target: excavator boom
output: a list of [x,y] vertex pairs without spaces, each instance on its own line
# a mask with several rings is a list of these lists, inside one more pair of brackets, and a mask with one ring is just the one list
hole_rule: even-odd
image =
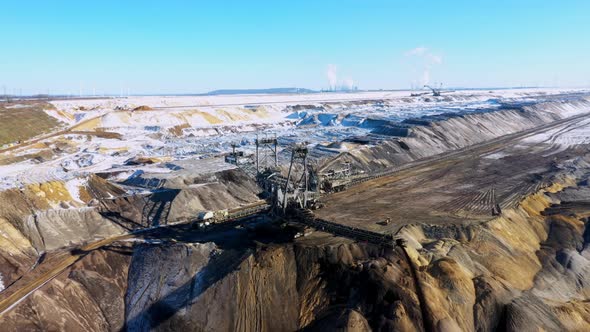
[[437,90],[432,87],[428,85],[424,85],[425,88],[428,88],[432,90],[433,94],[433,96],[439,96],[441,95],[440,90]]

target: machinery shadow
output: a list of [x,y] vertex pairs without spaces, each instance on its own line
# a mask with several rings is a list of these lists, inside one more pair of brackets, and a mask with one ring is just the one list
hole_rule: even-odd
[[167,224],[172,203],[181,190],[177,189],[166,189],[164,190],[160,190],[149,196],[142,210],[142,220],[141,224],[152,227]]
[[[191,307],[203,293],[230,274],[239,269],[243,262],[256,252],[258,247],[271,243],[275,244],[291,241],[293,237],[292,230],[280,231],[276,228],[270,229],[269,223],[262,222],[259,227],[253,230],[245,227],[236,227],[239,223],[231,225],[219,225],[215,230],[192,232],[184,228],[168,229],[152,237],[146,237],[147,241],[165,238],[169,241],[179,243],[199,243],[214,242],[217,248],[222,250],[211,255],[206,265],[201,268],[185,282],[181,285],[166,293],[162,294],[139,313],[126,319],[126,324],[121,331],[139,331],[156,329],[171,318],[178,312]],[[270,233],[274,234],[271,240]]]
[[[125,198],[120,198],[125,204],[118,205],[125,207],[118,211],[115,203],[110,203],[102,202],[102,208],[99,212],[101,216],[107,219],[128,231],[132,231],[146,227],[152,227],[169,224],[170,211],[173,202],[179,193],[180,189],[163,189],[155,192],[138,201]],[[139,207],[137,202],[140,202]]]
[[198,298],[202,294],[217,282],[221,280],[234,271],[252,254],[253,250],[249,248],[243,248],[241,249],[229,249],[213,256],[205,266],[198,271],[195,275],[182,285],[168,293],[162,296],[137,315],[126,320],[125,324],[121,331],[131,331],[152,330],[157,328],[181,310],[185,308],[189,308]]

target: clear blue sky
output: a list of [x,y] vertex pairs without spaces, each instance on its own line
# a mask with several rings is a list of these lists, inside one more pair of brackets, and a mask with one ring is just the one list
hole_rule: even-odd
[[328,75],[332,74],[335,84],[347,84],[351,80],[362,89],[405,88],[425,82],[443,82],[447,86],[480,87],[534,85],[590,86],[590,1],[517,0],[509,1],[361,1],[48,1],[4,0],[1,5],[0,84],[8,87],[9,92],[38,93],[77,93],[81,85],[86,94],[94,89],[98,92],[118,93],[122,87],[134,93],[191,93],[223,88],[305,87],[316,89],[329,87]]

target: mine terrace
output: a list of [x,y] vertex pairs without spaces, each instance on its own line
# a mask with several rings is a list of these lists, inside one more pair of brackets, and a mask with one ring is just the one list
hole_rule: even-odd
[[59,330],[174,330],[179,328],[211,330],[293,330],[341,325],[394,330],[523,330],[532,320],[551,330],[580,329],[590,322],[590,308],[586,299],[590,277],[587,222],[590,215],[590,91],[575,89],[517,89],[433,91],[418,94],[402,91],[331,93],[22,100],[0,103],[0,324],[8,330],[31,330],[38,326]]

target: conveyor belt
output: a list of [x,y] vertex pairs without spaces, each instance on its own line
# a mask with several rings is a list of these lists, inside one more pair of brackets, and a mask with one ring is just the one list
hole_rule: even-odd
[[355,240],[361,242],[367,242],[391,248],[395,246],[396,239],[391,235],[383,234],[332,222],[315,217],[311,211],[307,210],[298,209],[293,211],[293,216],[297,217],[296,221],[304,224],[319,230]]

